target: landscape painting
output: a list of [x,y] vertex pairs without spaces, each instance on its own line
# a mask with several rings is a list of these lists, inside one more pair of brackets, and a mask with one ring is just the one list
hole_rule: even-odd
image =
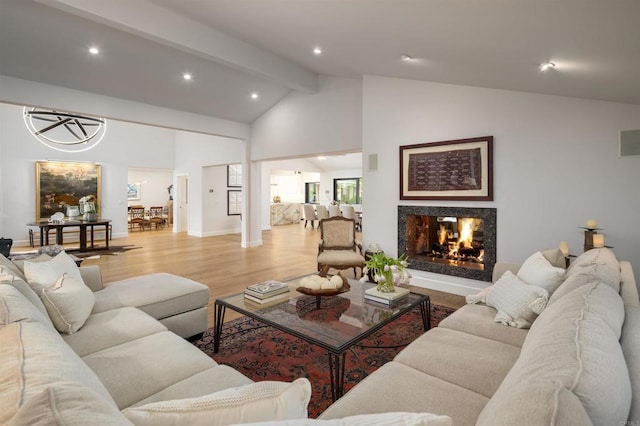
[[43,161],[36,161],[36,220],[47,220],[56,212],[66,213],[68,206],[79,206],[81,200],[95,203],[96,207],[100,206],[101,196],[101,165],[94,163]]

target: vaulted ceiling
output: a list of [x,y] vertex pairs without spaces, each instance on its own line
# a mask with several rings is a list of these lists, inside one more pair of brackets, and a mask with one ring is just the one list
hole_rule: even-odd
[[[201,114],[250,123],[292,90],[315,93],[319,74],[357,78],[366,74],[640,104],[640,2],[636,0],[445,0],[133,0],[0,0],[0,74]],[[543,73],[539,66],[548,60],[556,65]],[[99,48],[97,56],[87,53],[90,45]],[[322,55],[312,54],[315,47],[322,48]],[[182,74],[190,73],[193,79],[185,81]],[[410,55],[414,60],[403,60],[401,55]]]

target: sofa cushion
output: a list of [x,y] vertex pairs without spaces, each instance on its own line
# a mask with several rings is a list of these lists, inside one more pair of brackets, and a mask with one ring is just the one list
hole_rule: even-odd
[[604,283],[589,283],[578,288],[560,299],[541,314],[533,325],[522,348],[520,357],[480,416],[479,424],[510,424],[504,419],[512,419],[522,415],[522,406],[527,394],[532,396],[528,403],[539,407],[526,407],[527,421],[532,424],[542,424],[553,418],[581,418],[580,410],[569,391],[578,399],[593,424],[625,424],[631,406],[631,388],[628,371],[619,341],[624,314],[622,301],[616,291]]
[[115,406],[115,403],[99,379],[63,341],[57,331],[38,322],[19,321],[0,328],[0,424],[4,424],[13,417],[21,406],[53,384],[67,382],[92,389],[107,403]]
[[537,316],[546,306],[548,299],[548,291],[544,288],[533,285],[528,285],[508,270],[490,289],[486,297],[486,304],[495,308],[498,312],[493,320],[502,324],[518,328],[529,328],[531,324]]
[[27,298],[27,300],[33,304],[44,316],[48,318],[48,314],[40,298],[20,275],[14,275],[11,270],[8,269],[3,266],[0,266],[0,283],[4,284],[8,284],[14,287]]
[[465,388],[421,372],[402,363],[392,361],[385,364],[366,378],[323,412],[319,419],[333,419],[362,414],[405,411],[410,412],[427,412],[451,417],[453,424],[457,426],[474,425],[479,414],[489,399]]
[[91,425],[110,426],[133,425],[115,406],[106,402],[91,389],[75,384],[61,382],[46,388],[39,394],[32,398],[18,410],[17,414],[9,422],[8,426],[48,426],[53,425],[78,426]]
[[66,273],[83,284],[82,278],[76,263],[64,252],[60,252],[59,254],[47,261],[38,261],[28,260],[24,262],[24,273],[27,279],[28,284],[32,287],[37,294],[40,294],[42,289],[49,287],[56,283],[59,278]]
[[290,383],[270,381],[259,382],[225,390],[199,397],[159,402],[125,409],[122,413],[139,426],[157,426],[182,424],[211,426],[263,421],[270,420],[303,419],[308,417],[307,408],[311,395],[311,386],[309,380],[305,378],[300,378]]
[[493,321],[497,312],[494,308],[484,305],[472,305],[466,305],[459,309],[439,323],[438,327],[448,328],[485,338],[516,346],[521,347],[525,340],[528,329],[520,329],[512,327],[506,327]]
[[243,424],[243,426],[312,426],[316,425],[321,426],[451,426],[452,422],[451,418],[447,416],[441,416],[430,413],[400,412],[388,412],[390,413],[366,414],[346,417],[339,419],[328,420],[312,419],[284,420],[286,421],[250,423]]
[[166,273],[154,273],[107,284],[104,289],[95,292],[96,300],[93,313],[103,312],[109,310],[126,306],[136,307],[157,319],[161,319],[206,306],[209,302],[209,289],[204,285],[189,279]]
[[[422,372],[460,386],[490,398],[495,392],[504,378],[518,358],[521,349],[514,346],[446,328],[436,327],[418,338],[396,356],[395,361],[416,369]],[[473,348],[473,350],[460,350],[465,347]]]
[[113,397],[117,405],[121,409],[125,408],[199,372],[217,365],[214,361],[185,340],[170,332],[166,331],[147,336],[93,353],[83,357],[83,361],[93,370]]
[[527,258],[518,271],[517,275],[519,279],[530,285],[537,286],[545,289],[550,294],[554,292],[562,282],[565,274],[565,269],[553,266],[541,252],[537,252]]
[[629,372],[632,390],[632,401],[630,413],[628,418],[629,424],[640,424],[640,328],[640,307],[628,306],[625,309],[625,320],[620,341]]
[[168,330],[162,324],[147,314],[135,308],[126,307],[90,315],[81,329],[77,333],[61,335],[63,339],[78,355],[82,357],[101,350],[126,343],[136,339]]
[[253,381],[234,369],[226,365],[215,365],[215,366],[199,372],[179,382],[165,388],[161,390],[157,393],[137,402],[133,406],[143,405],[157,402],[177,399],[192,398],[220,391],[229,388],[242,386],[253,383]]
[[38,322],[52,329],[53,331],[53,326],[49,317],[42,313],[17,289],[11,285],[0,282],[0,326],[5,326],[15,322],[22,321]]
[[62,333],[72,334],[79,330],[84,324],[90,314],[95,302],[95,297],[92,291],[82,282],[71,276],[67,273],[63,273],[59,278],[55,284],[49,287],[42,289],[41,296],[43,302],[56,329]]

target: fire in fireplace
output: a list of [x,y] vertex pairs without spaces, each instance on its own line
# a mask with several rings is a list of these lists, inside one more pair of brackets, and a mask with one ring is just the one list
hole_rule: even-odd
[[495,232],[496,226],[496,209],[400,206],[398,212],[398,252],[407,254],[411,268],[487,281],[491,281],[491,275],[496,256]]

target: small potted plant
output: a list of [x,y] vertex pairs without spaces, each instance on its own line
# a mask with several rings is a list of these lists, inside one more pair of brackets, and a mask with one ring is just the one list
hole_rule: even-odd
[[410,281],[411,275],[405,268],[409,265],[407,261],[407,256],[404,254],[398,258],[394,258],[385,256],[384,252],[372,253],[370,258],[365,262],[365,266],[361,280],[363,282],[367,280],[366,274],[370,269],[373,273],[374,280],[377,284],[377,290],[384,293],[388,293],[395,292],[395,284],[406,284]]

